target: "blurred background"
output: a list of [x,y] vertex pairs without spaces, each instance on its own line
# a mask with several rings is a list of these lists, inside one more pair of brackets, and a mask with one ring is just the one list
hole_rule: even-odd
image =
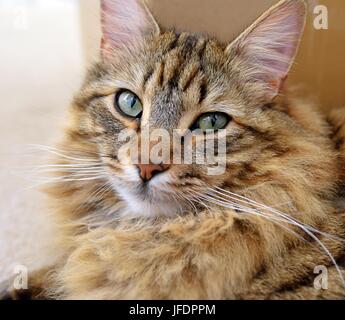
[[[1,98],[0,123],[0,282],[12,274],[14,266],[18,264],[28,266],[30,270],[45,264],[47,259],[55,259],[49,253],[48,247],[54,236],[55,231],[45,207],[42,195],[33,188],[35,181],[31,181],[23,170],[16,168],[28,168],[34,164],[37,154],[29,154],[27,146],[32,144],[53,145],[59,137],[68,106],[73,95],[82,82],[87,67],[98,58],[98,49],[100,41],[99,0],[0,0],[0,90]],[[345,107],[345,0],[310,0],[308,12],[308,20],[300,51],[289,79],[290,84],[298,87],[302,94],[312,99],[323,112],[328,112],[331,108]],[[165,27],[174,27],[179,30],[207,33],[225,42],[229,42],[277,0],[151,0],[149,5],[160,24]],[[318,5],[324,5],[328,11],[328,30],[317,30],[314,26],[315,15],[314,8]]]
[[38,183],[31,171],[37,163],[37,159],[45,155],[41,152],[33,152],[32,144],[51,145],[59,138],[67,108],[75,91],[79,88],[89,62],[97,57],[99,18],[98,1],[88,0],[0,0],[0,92],[1,96],[0,127],[1,146],[0,155],[0,282],[13,274],[14,265],[26,265],[29,270],[40,267],[49,257],[49,247],[55,232],[45,206],[43,195],[34,188]]

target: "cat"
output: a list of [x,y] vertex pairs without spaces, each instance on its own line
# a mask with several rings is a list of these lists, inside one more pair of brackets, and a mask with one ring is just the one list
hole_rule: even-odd
[[[31,277],[34,298],[71,299],[329,299],[345,297],[343,266],[345,262],[345,212],[343,203],[345,179],[345,110],[335,111],[326,117],[305,101],[293,98],[283,85],[296,55],[305,24],[306,6],[303,0],[282,0],[266,12],[231,43],[226,45],[206,36],[161,29],[145,5],[138,0],[102,0],[102,22],[103,36],[100,61],[90,71],[71,107],[70,121],[63,140],[58,147],[49,149],[58,156],[54,164],[58,177],[47,189],[61,234],[59,245],[64,254],[54,266]],[[148,127],[167,130],[196,128],[226,131],[226,171],[217,175],[209,175],[205,164],[136,164],[119,161],[120,133],[127,128],[139,132]],[[316,281],[321,269],[327,271],[327,291]],[[198,138],[207,141],[209,131],[204,131]],[[20,298],[25,292],[11,292],[13,298]]]

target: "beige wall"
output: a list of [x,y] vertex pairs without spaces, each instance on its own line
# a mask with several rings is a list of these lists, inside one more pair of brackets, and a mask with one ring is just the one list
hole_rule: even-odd
[[80,27],[79,0],[0,0],[0,37],[1,41],[0,58],[0,94],[1,98],[0,121],[0,282],[13,275],[14,265],[24,265],[31,269],[46,263],[39,258],[49,256],[47,247],[54,234],[54,229],[51,223],[41,194],[34,187],[40,182],[33,172],[35,166],[46,153],[34,151],[29,144],[53,145],[60,132],[60,127],[65,117],[65,113],[74,92],[80,85],[84,71],[84,61],[82,53],[85,47],[80,40]]
[[101,35],[100,28],[100,5],[99,0],[79,0],[80,11],[81,33],[81,38],[83,43],[84,49],[84,53],[83,51],[85,61],[89,64],[96,60],[98,56],[99,52],[99,47]]
[[313,23],[314,15],[310,7],[306,29],[298,56],[293,70],[291,74],[291,83],[296,84],[302,84],[305,88],[306,93],[318,98],[321,108],[325,110],[332,108],[345,107],[345,0],[321,0],[316,2],[327,6],[329,10],[329,30],[314,30]]
[[215,37],[224,42],[229,42],[234,38],[263,12],[279,0],[276,0],[213,0],[150,0],[150,7],[152,11],[162,25],[167,28],[175,28],[178,30],[186,30],[194,32],[208,34]]

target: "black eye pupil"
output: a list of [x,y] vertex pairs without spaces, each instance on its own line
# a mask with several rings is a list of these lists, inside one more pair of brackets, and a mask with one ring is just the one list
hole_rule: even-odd
[[191,126],[192,130],[200,129],[204,131],[205,132],[208,130],[215,130],[217,131],[221,129],[225,128],[231,119],[231,117],[224,113],[220,112],[209,112],[211,113],[206,113],[200,116],[198,120]]
[[141,117],[142,111],[143,111],[143,107],[140,100],[135,94],[128,90],[121,90],[123,91],[119,91],[115,96],[115,98],[114,105],[115,103],[115,108],[123,114],[132,118],[136,118]]
[[131,108],[133,108],[136,102],[136,98],[135,97],[131,97],[130,100],[131,98],[130,103]]

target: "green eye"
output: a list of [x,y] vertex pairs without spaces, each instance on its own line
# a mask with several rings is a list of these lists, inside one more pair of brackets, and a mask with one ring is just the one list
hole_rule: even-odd
[[125,90],[118,93],[115,98],[115,103],[117,108],[123,113],[128,116],[133,118],[137,118],[141,117],[143,109],[143,107],[140,100],[139,99],[135,94],[130,91]]
[[213,112],[215,113],[208,113],[201,116],[196,122],[193,126],[193,130],[198,129],[202,130],[202,131],[206,132],[206,130],[218,130],[223,129],[226,127],[230,120],[230,118],[227,114],[218,112]]

